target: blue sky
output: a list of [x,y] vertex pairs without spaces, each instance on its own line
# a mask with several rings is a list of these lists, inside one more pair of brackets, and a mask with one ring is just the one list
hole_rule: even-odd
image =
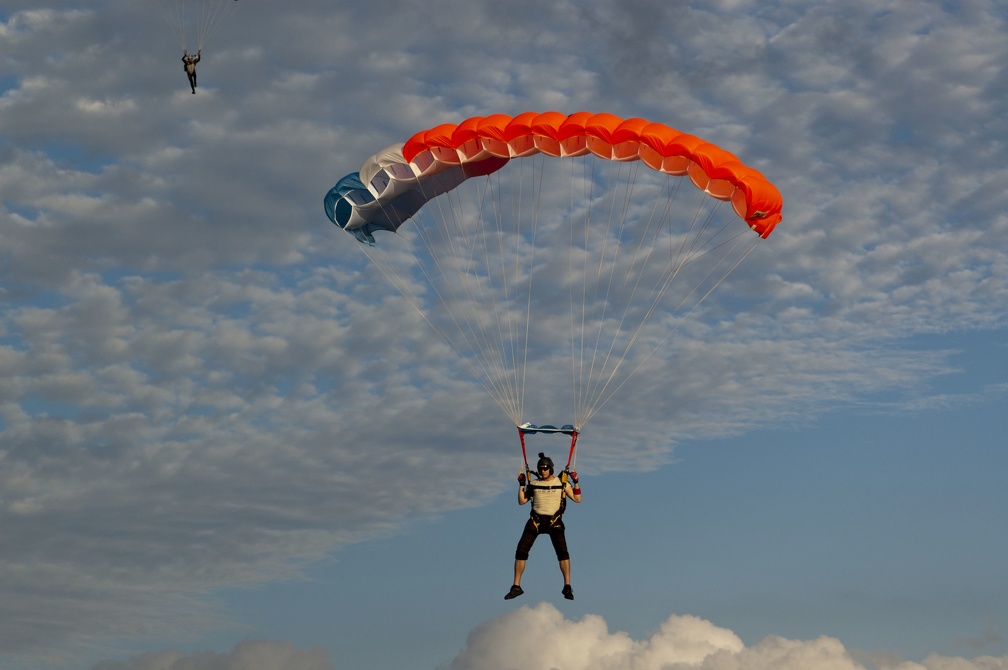
[[[19,670],[508,668],[613,668],[919,670],[1008,668],[1004,419],[1008,390],[1008,226],[1006,184],[1008,16],[999,2],[602,1],[480,3],[460,0],[366,4],[243,2],[204,49],[197,96],[189,93],[174,39],[148,2],[5,1],[0,17],[0,667]],[[567,513],[576,601],[562,599],[560,574],[546,542],[533,549],[521,599],[505,603],[514,549],[526,512],[513,501],[519,451],[514,426],[408,306],[369,273],[363,258],[321,213],[325,191],[374,152],[427,127],[476,115],[550,109],[602,111],[657,120],[716,142],[765,172],[785,196],[784,220],[690,328],[589,424],[578,444],[585,501]],[[560,453],[561,441],[538,437],[530,449]]]

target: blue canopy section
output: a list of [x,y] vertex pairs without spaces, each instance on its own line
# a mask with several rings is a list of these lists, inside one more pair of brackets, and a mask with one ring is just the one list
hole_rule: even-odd
[[529,423],[525,423],[517,428],[524,434],[547,433],[557,433],[571,435],[577,431],[573,425],[566,424],[559,428],[552,425],[545,425],[539,426]]
[[375,246],[374,231],[383,230],[394,232],[417,213],[429,200],[455,188],[469,177],[494,171],[504,165],[508,160],[493,158],[467,166],[449,166],[437,172],[420,177],[391,179],[391,174],[381,169],[372,177],[371,186],[382,194],[377,198],[362,181],[361,172],[351,173],[342,178],[327,194],[324,200],[324,210],[331,221],[356,237],[360,242]]
[[[328,192],[324,199],[324,210],[329,219],[335,224],[345,229],[350,222],[354,207],[349,196],[354,200],[358,200],[362,204],[375,200],[359,178],[359,173],[355,172],[342,177]],[[374,245],[374,238],[366,227],[351,231],[359,241]]]

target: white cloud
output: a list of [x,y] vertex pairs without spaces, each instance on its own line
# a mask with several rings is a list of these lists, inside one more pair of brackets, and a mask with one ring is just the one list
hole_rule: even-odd
[[542,603],[531,607],[525,606],[485,623],[471,632],[464,649],[443,670],[508,670],[515,668],[535,670],[1005,670],[1008,666],[1008,657],[955,658],[933,655],[918,663],[876,658],[875,663],[859,660],[836,638],[822,637],[812,640],[792,640],[770,635],[752,646],[746,646],[733,632],[698,617],[672,615],[646,640],[633,640],[625,632],[610,632],[604,619],[596,615],[587,615],[577,620],[567,619],[554,605]]

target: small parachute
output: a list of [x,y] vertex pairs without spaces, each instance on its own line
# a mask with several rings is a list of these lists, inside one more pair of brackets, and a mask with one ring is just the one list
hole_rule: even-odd
[[217,33],[227,18],[238,5],[239,0],[147,0],[159,11],[165,23],[181,49],[194,53],[204,48],[206,41]]

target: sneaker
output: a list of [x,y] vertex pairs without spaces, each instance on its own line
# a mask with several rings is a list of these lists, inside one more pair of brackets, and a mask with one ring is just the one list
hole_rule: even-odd
[[563,587],[562,593],[566,600],[570,600],[574,599],[572,588],[570,584],[568,584]]
[[505,600],[509,600],[517,597],[523,594],[524,592],[521,587],[517,585],[513,585],[509,591],[504,598]]

